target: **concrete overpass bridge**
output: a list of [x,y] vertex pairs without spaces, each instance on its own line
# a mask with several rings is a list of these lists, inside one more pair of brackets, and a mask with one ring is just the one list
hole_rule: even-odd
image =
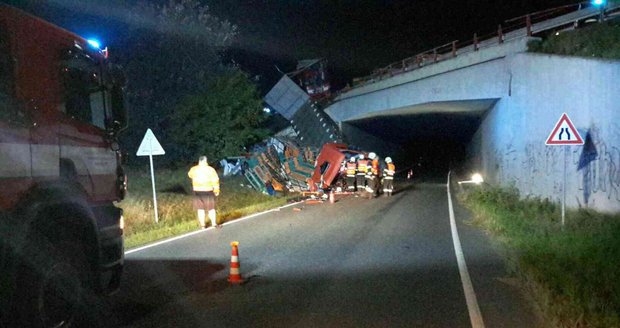
[[[499,33],[495,39],[474,42],[469,48],[459,49],[452,43],[450,52],[442,54],[435,50],[378,71],[355,88],[341,94],[325,111],[338,125],[349,142],[366,148],[379,150],[380,155],[400,153],[403,166],[420,157],[430,158],[426,166],[436,166],[456,161],[467,164],[469,169],[481,172],[490,184],[514,185],[525,195],[545,197],[558,201],[561,195],[565,148],[545,145],[545,141],[563,112],[568,114],[587,143],[583,146],[570,146],[566,157],[567,177],[567,204],[572,207],[591,207],[605,211],[620,211],[620,96],[620,61],[614,61],[527,53],[527,43],[538,33],[558,30],[573,22],[598,16],[594,8],[586,8],[539,23],[550,27],[546,29],[530,22],[524,28],[515,30],[513,35]],[[608,14],[615,14],[620,4],[610,4]]]

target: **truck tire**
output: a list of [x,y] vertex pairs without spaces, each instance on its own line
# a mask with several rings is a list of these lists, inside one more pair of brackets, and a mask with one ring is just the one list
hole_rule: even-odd
[[60,328],[75,327],[84,312],[83,306],[89,292],[89,277],[92,276],[89,269],[89,264],[84,253],[83,245],[70,241],[60,241],[53,244],[48,260],[40,261],[36,268],[29,266],[23,266],[18,284],[21,295],[19,303],[20,321],[34,328]]

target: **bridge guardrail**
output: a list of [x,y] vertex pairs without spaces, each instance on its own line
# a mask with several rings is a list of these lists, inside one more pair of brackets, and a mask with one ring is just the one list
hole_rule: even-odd
[[[552,8],[528,14],[507,20],[504,26],[499,25],[497,31],[485,35],[480,37],[475,33],[472,40],[463,41],[455,40],[391,64],[382,68],[376,69],[368,76],[353,79],[353,86],[340,91],[336,96],[355,88],[413,70],[467,53],[496,45],[503,42],[525,37],[575,23],[579,21],[600,15],[600,10],[594,7],[588,2],[579,3]],[[617,13],[620,9],[620,3],[616,2],[607,4],[605,14]]]

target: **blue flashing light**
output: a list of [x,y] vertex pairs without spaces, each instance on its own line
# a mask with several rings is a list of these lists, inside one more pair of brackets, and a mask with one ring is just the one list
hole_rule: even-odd
[[592,0],[592,4],[595,6],[601,6],[605,5],[606,1],[607,0]]
[[89,45],[97,49],[100,49],[100,42],[94,39],[88,39],[87,42]]

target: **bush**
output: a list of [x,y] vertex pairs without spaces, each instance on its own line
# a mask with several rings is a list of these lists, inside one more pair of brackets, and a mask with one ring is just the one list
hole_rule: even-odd
[[580,29],[562,32],[557,35],[553,35],[542,41],[531,41],[528,45],[529,51],[533,52],[572,56],[589,57],[593,57],[609,59],[620,59],[620,24],[608,22],[601,24],[597,24]]

